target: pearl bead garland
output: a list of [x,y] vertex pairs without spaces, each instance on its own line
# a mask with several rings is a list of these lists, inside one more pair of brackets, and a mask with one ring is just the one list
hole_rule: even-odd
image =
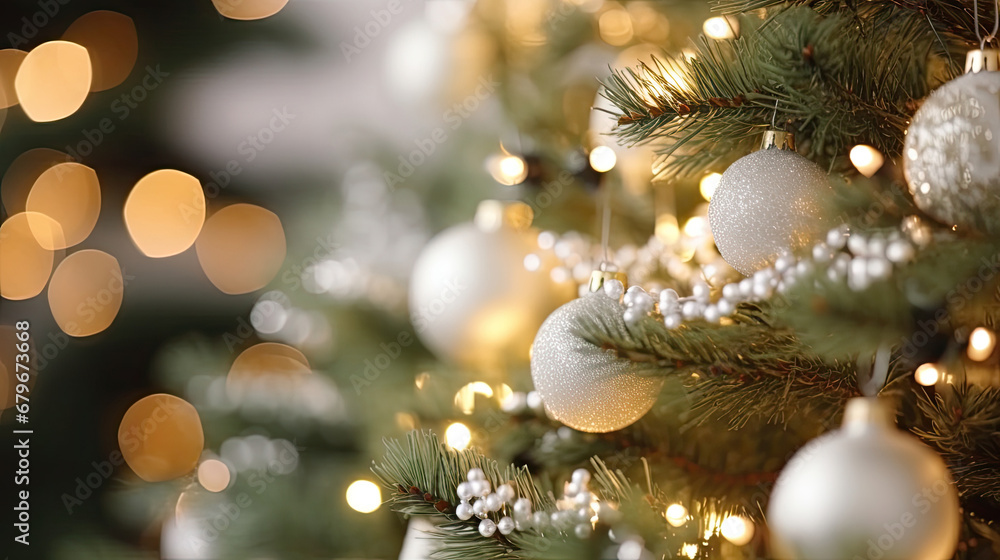
[[692,285],[691,296],[681,298],[674,289],[665,289],[659,292],[658,309],[655,308],[653,296],[637,285],[632,285],[622,297],[623,285],[615,279],[604,284],[605,294],[611,297],[621,297],[625,306],[624,321],[632,326],[648,315],[659,315],[668,329],[676,329],[686,320],[703,319],[712,323],[719,323],[723,317],[731,316],[739,303],[761,301],[788,290],[802,277],[809,275],[818,268],[825,269],[827,278],[835,282],[845,282],[852,291],[866,290],[873,282],[890,279],[894,266],[908,263],[915,257],[915,247],[924,245],[905,220],[901,230],[893,231],[886,235],[851,232],[848,226],[842,225],[829,231],[824,240],[813,246],[806,257],[798,258],[788,252],[779,256],[771,267],[759,270],[750,277],[721,286],[721,296],[715,303],[711,302],[711,289],[704,281]]
[[[592,474],[584,468],[575,470],[565,485],[564,496],[556,502],[557,510],[552,512],[539,511],[533,512],[531,500],[524,497],[518,498],[511,483],[500,484],[494,492],[481,496],[473,491],[478,488],[490,488],[482,470],[474,467],[467,475],[468,481],[461,482],[456,489],[460,502],[456,507],[456,516],[464,522],[478,516],[477,530],[484,537],[493,537],[498,532],[505,536],[517,531],[533,530],[540,533],[553,529],[583,539],[589,538],[592,532],[592,524],[595,519],[610,523],[621,520],[617,510],[606,503],[599,502],[588,486]],[[497,513],[497,520],[491,517],[492,513]]]

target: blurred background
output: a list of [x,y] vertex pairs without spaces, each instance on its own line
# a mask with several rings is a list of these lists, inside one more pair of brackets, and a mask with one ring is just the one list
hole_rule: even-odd
[[[433,429],[455,447],[486,444],[497,458],[516,459],[525,438],[560,437],[554,424],[516,430],[502,413],[534,406],[526,361],[494,327],[528,340],[549,311],[576,295],[601,257],[602,209],[614,210],[610,241],[624,267],[662,267],[682,281],[704,266],[707,274],[731,274],[713,251],[704,216],[716,175],[668,184],[655,182],[649,148],[622,149],[607,135],[614,123],[600,108],[599,79],[660,52],[680,53],[701,30],[723,36],[734,30],[700,1],[519,0],[180,0],[169,2],[6,0],[0,8],[0,85],[4,97],[0,149],[4,228],[0,232],[0,362],[4,378],[2,428],[7,467],[17,464],[14,429],[30,428],[30,547],[3,538],[10,558],[397,558],[403,545],[407,522],[383,507],[369,468],[384,439],[418,428]],[[454,296],[494,303],[486,317],[455,316],[461,305],[412,306],[411,277],[420,257],[425,271],[484,270],[475,259],[490,259],[494,273],[457,282]],[[15,406],[14,325],[29,320],[34,361],[30,379],[30,421],[22,424]],[[478,228],[510,227],[518,240],[486,246],[461,233],[435,256],[419,257],[435,234],[475,221]],[[649,263],[646,243],[678,246],[673,260]],[[23,487],[5,472],[5,504]],[[132,436],[150,440],[137,452]]]

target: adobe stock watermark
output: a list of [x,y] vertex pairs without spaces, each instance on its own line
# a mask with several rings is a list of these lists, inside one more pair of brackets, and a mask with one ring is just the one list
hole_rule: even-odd
[[951,312],[959,312],[963,309],[995,278],[1000,267],[1000,254],[994,254],[989,257],[984,257],[975,275],[966,278],[964,282],[948,291],[944,298],[948,305],[940,308],[935,312],[933,319],[917,320],[917,330],[900,341],[901,353],[903,357],[910,359],[916,356],[919,350],[927,345],[941,330],[943,326],[949,321]]
[[127,120],[134,110],[147,99],[150,93],[158,88],[170,74],[161,69],[159,64],[154,67],[147,65],[145,73],[135,86],[112,101],[108,109],[112,116],[101,117],[94,128],[86,128],[81,131],[82,139],[74,144],[65,146],[65,151],[75,161],[80,162],[90,155],[112,134],[117,130],[117,123]]
[[[352,374],[350,380],[357,395],[361,394],[363,389],[373,384],[380,376],[382,372],[388,369],[394,360],[400,356],[403,350],[414,342],[414,338],[408,331],[401,331],[396,338],[388,343],[384,342],[380,343],[381,352],[371,359],[366,359],[364,368],[361,374]],[[416,333],[422,333],[439,317],[443,314],[447,306],[455,304],[460,296],[468,287],[454,278],[446,281],[441,293],[427,305],[411,311],[410,319]]]
[[532,208],[535,219],[557,199],[562,196],[565,189],[574,182],[574,177],[568,170],[562,170],[555,179],[543,184],[541,188],[538,192],[525,201]]
[[550,29],[556,28],[579,8],[571,2],[558,2],[556,7],[548,11],[546,18],[547,23]]
[[[318,236],[312,253],[306,256],[298,263],[287,266],[278,274],[287,290],[296,291],[303,287],[302,276],[304,271],[331,256],[342,247],[335,241],[334,234],[331,233],[324,237]],[[223,340],[229,352],[234,353],[256,334],[255,325],[265,324],[274,314],[279,312],[280,306],[276,305],[259,306],[255,305],[251,311],[249,322],[241,315],[236,318],[236,325],[232,330],[223,334]]]
[[8,32],[6,38],[12,48],[18,48],[19,46],[28,44],[30,40],[36,37],[40,31],[48,25],[59,13],[64,5],[70,4],[71,0],[39,0],[37,3],[38,10],[28,16],[21,18],[20,34],[13,32]]
[[[72,515],[75,508],[79,507],[87,500],[113,475],[117,468],[125,462],[121,450],[112,451],[106,460],[91,463],[93,470],[84,476],[75,478],[75,486],[72,491],[63,493],[60,498],[68,514]],[[175,401],[164,400],[154,408],[150,416],[137,426],[133,426],[121,436],[121,443],[130,453],[138,450],[142,443],[176,412],[179,406]]]
[[261,496],[278,476],[289,474],[298,465],[300,454],[304,449],[287,440],[280,440],[277,458],[270,461],[265,468],[252,470],[246,478],[246,483],[254,493],[242,491],[237,494],[234,499],[217,505],[206,515],[190,520],[179,519],[178,523],[189,523],[196,524],[195,535],[191,537],[191,544],[196,550],[200,550],[214,542],[240,518],[244,510],[252,506],[254,502],[254,496]]
[[488,99],[494,94],[500,83],[493,80],[492,75],[480,77],[473,93],[465,97],[462,101],[453,103],[442,115],[443,126],[436,126],[427,136],[412,140],[415,148],[407,154],[398,156],[398,164],[395,173],[388,171],[383,171],[383,177],[389,188],[393,189],[407,179],[436,152],[439,146],[447,141],[449,137],[449,132],[457,131],[468,118]]
[[931,487],[923,489],[912,497],[909,509],[900,514],[898,518],[883,525],[884,532],[877,537],[868,540],[866,553],[864,557],[856,554],[852,560],[879,560],[899,542],[911,530],[917,525],[918,516],[927,514],[936,503],[946,496],[951,485],[945,480],[938,478]]
[[[76,310],[77,316],[86,324],[92,323],[105,308],[117,299],[117,295],[123,293],[124,289],[135,277],[127,274],[123,267],[120,275],[114,273],[106,286],[79,304]],[[45,338],[38,338],[36,343],[35,356],[35,371],[40,374],[48,367],[69,344],[70,340],[67,334],[72,335],[80,330],[80,323],[70,321],[65,326],[65,330],[50,331]]]
[[363,24],[354,26],[351,42],[345,41],[340,42],[340,49],[347,63],[351,63],[353,57],[361,54],[391,23],[395,16],[403,11],[402,0],[389,0],[384,8],[370,11],[370,19]]
[[[219,170],[214,170],[209,172],[210,181],[203,184],[202,192],[205,200],[210,200],[219,196],[244,170],[244,165],[251,163],[274,142],[280,132],[285,131],[297,116],[290,112],[287,106],[271,110],[266,124],[260,128],[253,134],[249,135],[236,146],[236,152],[242,159],[232,158]],[[179,208],[183,219],[188,222],[201,215],[204,205],[201,197],[196,197],[189,203],[182,203]]]
[[99,313],[103,313],[108,306],[120,301],[119,295],[123,294],[125,288],[135,277],[127,274],[123,267],[120,273],[113,271],[107,285],[88,297],[77,305],[76,313],[82,323],[70,321],[61,326],[66,333],[73,336],[80,332],[82,324],[89,325],[97,319]]

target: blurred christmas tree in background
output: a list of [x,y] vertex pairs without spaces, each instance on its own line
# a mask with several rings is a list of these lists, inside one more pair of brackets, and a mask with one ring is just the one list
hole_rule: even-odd
[[4,6],[7,50],[0,50],[0,88],[5,104],[0,261],[0,351],[4,436],[15,473],[6,491],[14,499],[9,550],[12,558],[707,558],[1000,558],[1000,457],[997,352],[1000,99],[999,7],[965,0],[778,1],[442,0],[351,3],[301,0],[193,0],[167,5],[52,0]]

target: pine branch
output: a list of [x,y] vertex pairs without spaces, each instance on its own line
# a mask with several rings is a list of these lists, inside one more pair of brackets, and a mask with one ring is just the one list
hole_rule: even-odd
[[581,317],[579,332],[588,342],[639,364],[641,374],[678,379],[688,390],[696,420],[724,419],[734,428],[743,426],[751,416],[782,423],[805,410],[828,418],[834,416],[845,400],[857,394],[855,374],[852,366],[838,362],[827,363],[798,340],[791,331],[773,327],[762,307],[742,305],[731,324],[721,325],[695,320],[671,331],[659,320],[649,317],[632,326],[621,327],[601,316]]
[[[841,11],[853,13],[858,17],[875,18],[886,21],[897,13],[897,9],[915,12],[925,18],[927,22],[941,33],[946,33],[962,41],[968,46],[978,45],[976,34],[973,2],[965,0],[869,0],[865,2],[846,2],[842,0],[712,0],[713,10],[729,15],[786,6],[790,4],[808,6],[820,13],[825,14]],[[986,36],[991,30],[990,25],[994,16],[992,3],[985,1],[979,3],[980,36]]]
[[437,556],[443,560],[517,558],[513,553],[514,545],[497,531],[492,538],[483,538],[478,531],[478,517],[465,522],[455,517],[456,495],[457,488],[472,468],[481,468],[493,487],[512,481],[518,496],[528,498],[537,507],[551,507],[551,500],[539,492],[526,468],[502,467],[472,449],[457,451],[447,448],[431,432],[415,431],[408,434],[406,445],[396,440],[385,440],[386,453],[381,463],[373,466],[372,470],[383,485],[391,491],[387,501],[393,510],[408,515],[426,515],[440,517],[444,520],[432,536],[441,541],[442,546]]
[[701,37],[694,58],[653,59],[652,63],[614,72],[605,82],[603,94],[618,108],[616,135],[625,146],[654,141],[660,158],[657,163],[661,178],[687,175],[725,162],[728,154],[743,152],[773,120],[797,133],[801,150],[809,157],[826,162],[846,153],[847,146],[865,142],[890,155],[898,155],[909,119],[918,101],[928,93],[928,68],[938,39],[919,15],[903,10],[880,28],[864,20],[856,23],[849,14],[834,13],[824,17],[809,8],[797,7],[778,12],[762,23],[743,17],[744,35],[734,40],[715,41]]
[[[408,434],[406,445],[394,440],[386,440],[386,453],[382,461],[372,469],[382,484],[392,491],[387,501],[395,511],[409,515],[435,516],[436,529],[428,535],[440,544],[433,556],[444,560],[475,559],[483,560],[504,559],[570,560],[584,558],[598,558],[601,551],[612,545],[604,530],[586,540],[552,529],[515,531],[506,537],[497,532],[489,539],[478,533],[478,517],[464,522],[455,517],[453,499],[459,482],[471,468],[482,468],[492,487],[512,480],[518,496],[531,499],[535,511],[555,511],[555,503],[551,492],[543,493],[536,487],[527,468],[508,466],[502,469],[497,463],[472,450],[455,451],[446,447],[431,432],[415,431]],[[620,471],[613,471],[595,456],[591,462],[594,473],[590,489],[612,510],[601,509],[601,524],[623,522],[633,531],[647,538],[647,546],[659,554],[674,557],[682,545],[695,539],[701,530],[701,518],[692,510],[695,518],[683,528],[672,528],[662,521],[666,504],[654,498],[661,493],[651,484],[644,492]]]
[[1000,320],[1000,304],[995,296],[997,285],[997,272],[1000,267],[1000,246],[990,240],[939,236],[935,243],[918,252],[914,261],[897,269],[889,279],[874,282],[864,290],[852,290],[842,281],[831,281],[822,269],[798,282],[787,294],[789,301],[797,303],[776,308],[776,321],[794,330],[802,342],[827,359],[848,359],[852,356],[873,354],[879,347],[887,346],[914,359],[931,351],[936,338],[947,339],[954,328],[963,324],[990,325]]
[[[682,427],[684,413],[688,410],[684,402],[668,406],[657,406],[642,420],[622,430],[607,434],[580,433],[563,429],[556,431],[559,425],[553,421],[539,418],[515,423],[509,433],[500,436],[520,439],[521,447],[513,454],[545,472],[561,472],[581,466],[588,457],[599,456],[609,469],[618,469],[634,477],[641,475],[636,469],[643,464],[665,500],[664,508],[671,503],[713,503],[760,521],[768,492],[785,460],[797,449],[823,430],[813,422],[799,422],[792,428],[756,423],[734,431],[715,423]],[[515,434],[522,431],[539,434],[528,442]]]
[[1000,506],[1000,440],[996,437],[1000,430],[1000,389],[994,387],[984,388],[971,385],[960,386],[945,395],[938,394],[933,397],[922,395],[918,402],[919,408],[929,421],[930,429],[914,429],[915,433],[942,455],[954,475],[958,488],[964,497],[986,498],[992,501],[995,507]]

